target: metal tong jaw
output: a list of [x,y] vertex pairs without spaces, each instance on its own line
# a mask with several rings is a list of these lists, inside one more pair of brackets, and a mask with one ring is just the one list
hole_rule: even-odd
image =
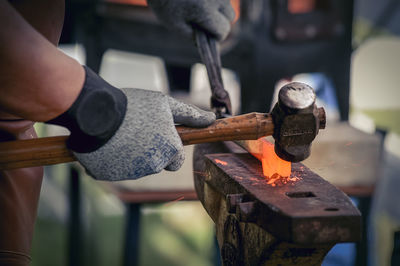
[[225,117],[227,115],[232,115],[232,108],[230,98],[228,92],[224,88],[221,72],[221,62],[219,50],[217,41],[213,38],[208,35],[203,31],[195,29],[195,38],[200,57],[202,61],[206,67],[209,79],[211,89],[212,93],[211,100],[211,107],[216,114],[217,118]]

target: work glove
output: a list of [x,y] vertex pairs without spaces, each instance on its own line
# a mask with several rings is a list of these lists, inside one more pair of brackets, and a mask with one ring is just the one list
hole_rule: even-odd
[[231,23],[235,17],[235,13],[231,5],[229,0],[148,0],[147,2],[161,21],[165,23],[166,26],[176,30],[189,38],[193,37],[193,27],[200,29],[210,34],[220,41],[226,38],[231,28]]
[[215,120],[214,114],[176,100],[159,92],[137,89],[117,89],[106,82],[86,67],[86,78],[84,86],[76,101],[65,113],[47,123],[65,126],[72,132],[67,143],[77,159],[95,179],[113,181],[128,179],[134,179],[159,172],[164,169],[174,171],[179,169],[182,165],[185,157],[182,142],[175,128],[175,123],[181,124],[193,127],[204,127],[212,124]]

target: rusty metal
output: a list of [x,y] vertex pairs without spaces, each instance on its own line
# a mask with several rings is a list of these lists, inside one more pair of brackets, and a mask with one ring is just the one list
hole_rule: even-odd
[[230,99],[229,94],[225,89],[223,83],[221,71],[221,59],[218,47],[217,41],[201,30],[195,30],[195,37],[198,50],[202,61],[206,67],[209,79],[212,94],[211,99],[211,107],[219,118],[226,114],[228,115],[232,115],[232,108]]
[[345,194],[298,162],[293,164],[292,176],[295,181],[278,184],[274,187],[262,174],[260,162],[246,152],[237,148],[231,142],[214,144],[203,144],[196,147],[194,162],[195,177],[194,181],[197,194],[204,207],[216,225],[217,238],[220,246],[223,265],[320,265],[325,255],[334,244],[342,242],[352,242],[359,241],[361,237],[361,214]]
[[[274,187],[267,183],[267,179],[262,174],[262,170],[259,162],[249,154],[219,154],[215,155],[207,155],[206,182],[224,195],[241,194],[242,199],[248,197],[246,201],[242,201],[237,204],[236,213],[252,221],[273,234],[280,239],[299,244],[340,242],[349,242],[358,241],[360,234],[360,214],[345,194],[300,163],[292,164],[292,175],[301,179],[292,183],[279,185]],[[219,164],[214,161],[218,159],[228,164]]]
[[316,95],[313,89],[309,86],[303,83],[297,82],[293,82],[283,86],[279,92],[278,102],[274,107],[272,111],[272,115],[275,127],[273,136],[275,140],[275,151],[278,156],[288,161],[295,162],[301,161],[309,157],[310,153],[311,144],[320,130],[325,128],[326,121],[324,108],[318,108],[315,104]]

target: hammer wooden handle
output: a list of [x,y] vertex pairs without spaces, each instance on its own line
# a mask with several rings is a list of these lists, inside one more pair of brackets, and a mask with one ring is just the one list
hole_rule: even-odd
[[49,137],[14,141],[4,142],[0,143],[0,170],[21,168],[55,164],[75,161],[76,159],[71,151],[67,148],[66,143],[68,136],[59,136],[55,137]]
[[274,128],[272,118],[270,114],[258,113],[252,113],[220,119],[208,127],[204,128],[194,128],[182,126],[177,126],[176,128],[181,138],[184,145],[213,142],[235,140],[242,140],[257,139],[264,136],[273,134]]
[[[220,119],[208,127],[204,128],[193,128],[182,126],[177,126],[176,128],[181,138],[184,145],[212,142],[234,140],[257,139],[263,136],[272,135],[274,128],[272,118],[269,114],[257,113],[250,113],[248,114]],[[76,159],[71,151],[67,148],[66,143],[68,136],[59,136],[55,137],[49,137],[33,139],[4,142],[0,143],[0,170],[30,167],[55,164],[75,161]]]

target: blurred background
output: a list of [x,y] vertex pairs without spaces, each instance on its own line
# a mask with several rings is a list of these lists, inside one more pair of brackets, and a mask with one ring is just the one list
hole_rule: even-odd
[[[363,214],[364,234],[361,243],[337,244],[328,255],[322,265],[400,265],[400,194],[400,98],[400,2],[396,0],[263,0],[231,0],[237,15],[231,34],[221,45],[224,84],[231,96],[235,114],[257,111],[267,113],[276,101],[276,91],[285,83],[296,80],[308,83],[316,90],[319,105],[325,106],[328,117],[327,130],[319,134],[313,146],[312,156],[305,164],[349,195]],[[165,172],[136,181],[127,181],[112,183],[97,182],[90,178],[78,164],[68,164],[46,167],[33,243],[32,265],[220,265],[219,255],[214,234],[214,224],[196,198],[193,188],[192,163],[192,146],[186,146],[186,162],[179,172]],[[60,49],[93,69],[114,86],[158,90],[205,109],[209,108],[210,91],[206,72],[198,57],[194,42],[168,31],[157,20],[143,0],[66,0],[66,17]],[[41,136],[68,134],[64,129],[36,124]]]

